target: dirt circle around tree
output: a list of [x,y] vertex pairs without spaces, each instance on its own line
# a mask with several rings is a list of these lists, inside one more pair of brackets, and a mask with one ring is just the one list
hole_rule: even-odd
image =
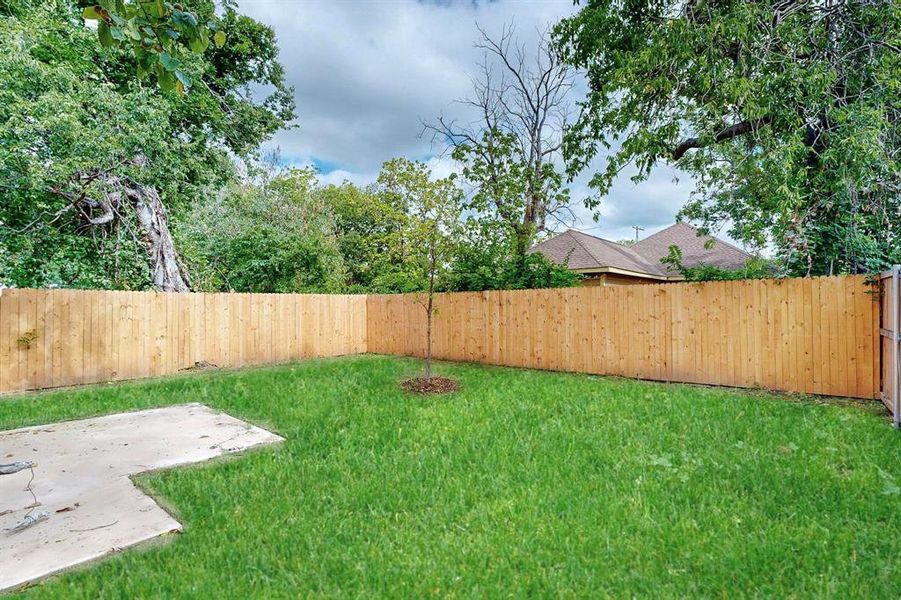
[[428,379],[422,376],[418,376],[405,379],[400,383],[401,388],[406,391],[419,394],[444,394],[456,391],[460,388],[459,382],[451,378],[439,376],[433,376]]

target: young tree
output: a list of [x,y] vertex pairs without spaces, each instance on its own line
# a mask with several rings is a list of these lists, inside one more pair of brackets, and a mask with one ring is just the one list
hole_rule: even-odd
[[573,17],[563,20],[556,29],[556,41],[566,63],[586,71],[589,90],[578,122],[567,135],[565,150],[571,176],[583,170],[600,152],[610,149],[604,170],[595,174],[591,182],[601,195],[608,191],[616,175],[630,163],[638,166],[638,180],[646,177],[657,161],[668,161],[696,177],[697,191],[682,213],[712,229],[728,223],[730,236],[757,248],[771,242],[776,248],[787,273],[802,274],[868,271],[901,259],[901,101],[901,5],[895,0],[800,1],[678,0],[651,1],[591,0]]
[[432,378],[432,323],[435,310],[435,293],[442,285],[447,273],[459,227],[463,203],[463,194],[452,177],[432,181],[429,169],[422,162],[412,162],[405,159],[396,159],[389,170],[390,176],[382,180],[388,192],[402,197],[407,208],[408,219],[401,243],[406,244],[408,261],[425,283],[418,301],[426,312],[426,352],[424,378],[427,382]]
[[439,117],[435,123],[425,124],[425,129],[434,133],[434,139],[450,145],[452,157],[464,164],[463,177],[475,189],[468,206],[482,218],[503,224],[506,236],[512,240],[513,258],[521,266],[535,236],[557,220],[571,217],[569,192],[557,167],[560,162],[563,134],[570,112],[568,96],[572,83],[571,69],[560,60],[548,41],[547,32],[542,33],[535,48],[528,48],[517,41],[513,27],[505,27],[496,40],[480,29],[481,38],[476,44],[484,53],[479,76],[473,79],[473,97],[459,102],[473,109],[477,117],[467,125]]

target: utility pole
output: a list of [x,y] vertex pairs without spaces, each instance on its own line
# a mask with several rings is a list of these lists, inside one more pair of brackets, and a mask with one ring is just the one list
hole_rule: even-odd
[[638,242],[639,240],[639,233],[640,231],[644,231],[645,228],[638,226],[632,226],[632,227],[635,231],[635,241]]

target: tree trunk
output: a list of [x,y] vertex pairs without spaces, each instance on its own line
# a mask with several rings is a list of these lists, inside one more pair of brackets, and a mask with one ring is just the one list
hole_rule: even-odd
[[427,344],[425,366],[425,374],[424,376],[427,381],[431,379],[432,373],[432,327],[433,305],[433,299],[430,291],[427,307]]
[[430,262],[428,296],[426,307],[427,317],[427,344],[424,376],[427,382],[431,379],[432,373],[432,320],[434,305],[434,289],[435,277],[437,266],[437,258],[434,246],[434,239],[430,251]]
[[[70,203],[57,213],[57,217],[68,210],[77,209],[86,223],[92,226],[101,226],[113,222],[116,228],[124,224],[131,231],[132,222],[122,216],[129,210],[134,211],[140,234],[143,239],[151,272],[152,285],[157,290],[171,292],[190,292],[190,283],[185,269],[175,248],[174,241],[168,228],[168,219],[165,207],[156,189],[136,182],[128,177],[115,175],[112,168],[105,171],[77,172],[69,181],[81,184],[78,192],[68,192],[56,186],[50,186],[49,192],[67,199]],[[129,164],[141,167],[147,162],[145,157],[139,155],[128,161],[122,161],[117,166]],[[104,184],[96,198],[88,195],[90,184],[100,181]]]
[[514,228],[515,242],[515,261],[521,266],[524,261],[527,252],[529,248],[532,237],[531,232],[531,224],[526,222],[519,224]]
[[182,265],[169,230],[165,208],[155,188],[136,185],[126,192],[133,203],[136,214],[147,244],[148,256],[151,268],[153,286],[161,291],[180,292],[189,292],[190,288],[187,275]]

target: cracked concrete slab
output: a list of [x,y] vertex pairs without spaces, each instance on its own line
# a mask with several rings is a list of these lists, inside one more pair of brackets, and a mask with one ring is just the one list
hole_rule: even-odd
[[[188,404],[0,432],[0,462],[33,461],[37,466],[9,475],[0,475],[0,591],[15,588],[48,575],[181,528],[180,524],[129,479],[139,473],[204,461],[226,454],[284,440],[279,436],[198,403]],[[34,516],[46,512],[45,519],[19,532],[10,531],[29,514]]]

